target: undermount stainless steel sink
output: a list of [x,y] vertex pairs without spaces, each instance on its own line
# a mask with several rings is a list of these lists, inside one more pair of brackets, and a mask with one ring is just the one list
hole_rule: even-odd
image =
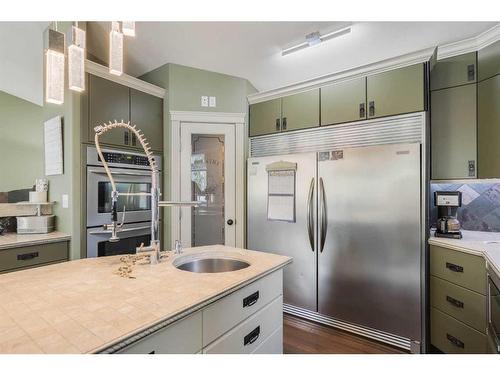
[[198,259],[191,260],[184,262],[179,262],[179,264],[174,264],[175,267],[181,270],[190,272],[201,273],[218,273],[235,271],[246,268],[251,265],[244,261],[234,259],[224,258],[202,258]]

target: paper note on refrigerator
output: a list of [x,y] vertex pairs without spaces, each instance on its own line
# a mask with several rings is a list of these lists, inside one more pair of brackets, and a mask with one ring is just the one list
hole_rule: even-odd
[[268,220],[275,220],[293,222],[295,221],[295,172],[294,168],[289,170],[268,170],[268,207],[267,211],[268,215]]
[[57,116],[49,120],[44,123],[44,135],[45,157],[45,175],[58,175],[63,174],[63,157],[62,134],[61,116]]

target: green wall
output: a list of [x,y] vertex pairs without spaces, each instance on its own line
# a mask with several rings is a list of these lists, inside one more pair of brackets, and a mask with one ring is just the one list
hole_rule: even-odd
[[[247,95],[257,91],[248,80],[228,75],[175,64],[166,64],[138,78],[167,89],[167,93],[164,102],[164,165],[168,167],[170,163],[170,138],[171,134],[170,119],[169,111],[188,111],[248,113]],[[169,208],[164,208],[164,247],[169,248],[171,234],[168,218],[170,217]],[[163,179],[164,186],[163,190],[164,199],[170,199],[170,176],[167,168],[163,168],[166,172]],[[217,98],[216,107],[201,107],[200,98],[202,96],[213,96]],[[248,134],[247,129],[244,134]]]

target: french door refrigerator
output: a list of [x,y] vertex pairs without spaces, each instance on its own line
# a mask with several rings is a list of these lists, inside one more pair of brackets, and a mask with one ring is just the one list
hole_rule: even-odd
[[[354,148],[325,152],[250,158],[248,162],[248,223],[247,244],[249,249],[272,252],[293,257],[293,263],[284,270],[284,304],[313,312],[317,315],[376,332],[383,337],[385,333],[417,342],[421,341],[421,152],[419,142]],[[270,192],[270,165],[295,165],[294,217],[275,221],[268,211],[273,210]]]

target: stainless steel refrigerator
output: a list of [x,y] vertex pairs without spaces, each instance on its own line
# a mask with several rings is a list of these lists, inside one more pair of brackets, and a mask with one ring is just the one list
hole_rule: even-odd
[[[326,317],[373,331],[381,335],[386,333],[420,343],[421,333],[421,148],[419,143],[364,147],[322,152],[252,158],[248,160],[248,223],[247,244],[249,249],[268,251],[294,257],[293,263],[284,272],[284,303],[313,312],[319,317]],[[269,166],[294,165],[293,216],[282,220],[270,217],[271,203]]]

